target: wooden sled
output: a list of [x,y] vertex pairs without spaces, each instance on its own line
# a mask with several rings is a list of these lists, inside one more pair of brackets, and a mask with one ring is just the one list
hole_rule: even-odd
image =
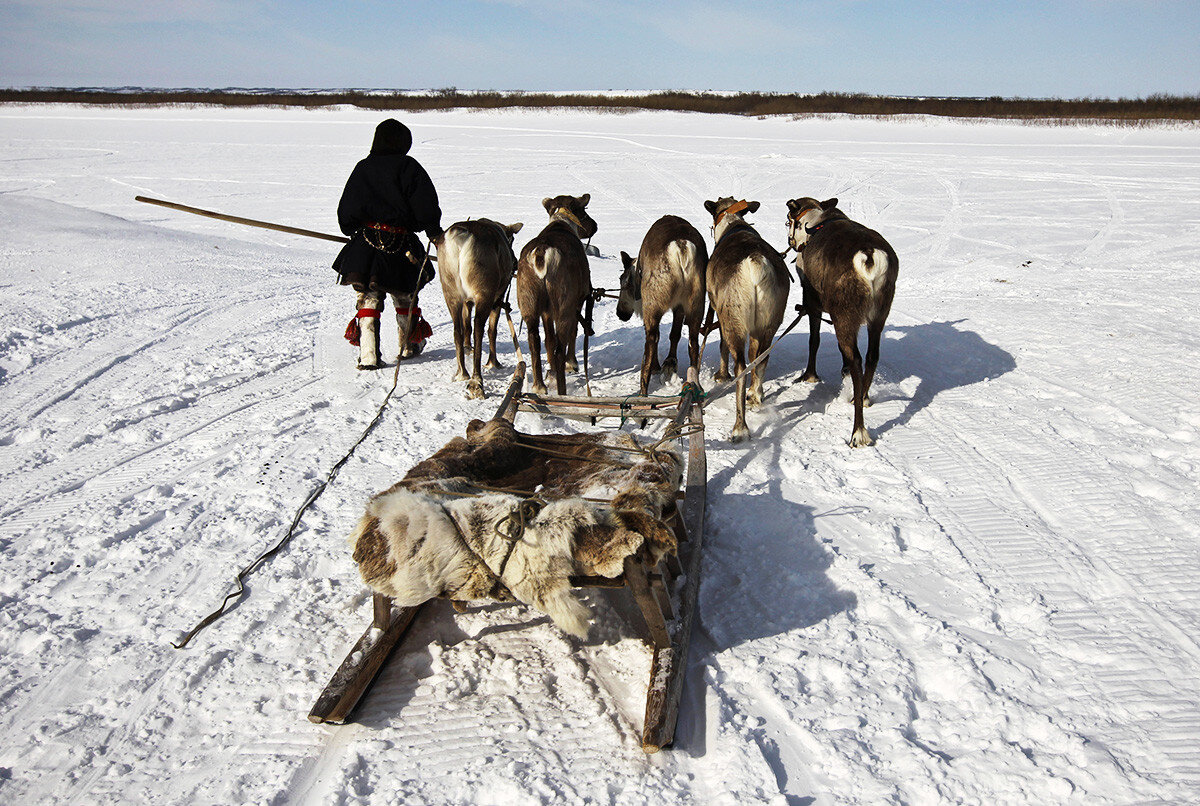
[[[694,367],[689,372],[689,382],[677,398],[622,397],[602,398],[544,397],[522,393],[526,366],[521,361],[495,416],[512,422],[518,410],[583,418],[617,417],[625,419],[670,418],[685,451],[684,488],[671,522],[678,545],[678,556],[672,555],[651,568],[645,550],[625,559],[624,573],[616,577],[570,577],[573,587],[628,588],[640,612],[653,653],[642,736],[642,748],[649,754],[672,744],[676,724],[698,591],[706,496],[707,475],[701,400]],[[344,659],[308,715],[312,723],[345,723],[423,606],[396,607],[388,596],[375,593],[373,622]],[[685,575],[682,586],[675,585],[680,573]]]

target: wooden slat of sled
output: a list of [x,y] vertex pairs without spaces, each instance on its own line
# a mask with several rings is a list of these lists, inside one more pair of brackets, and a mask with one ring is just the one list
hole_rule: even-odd
[[[360,701],[391,653],[398,645],[422,606],[394,608],[389,597],[376,593],[373,599],[373,622],[350,651],[321,694],[309,715],[309,720],[315,723],[344,723]],[[526,370],[525,362],[519,362],[509,387],[498,408],[497,416],[512,420]]]
[[374,600],[375,615],[372,624],[358,640],[318,699],[307,718],[314,723],[343,724],[358,704],[391,652],[400,641],[420,609],[416,607],[392,608],[391,598],[375,593]]
[[[686,553],[685,568],[686,578],[679,599],[679,611],[670,647],[656,649],[652,662],[642,739],[643,749],[648,753],[653,753],[673,742],[686,668],[690,638],[697,602],[706,499],[707,471],[704,444],[702,407],[697,403],[688,406],[687,421],[694,427],[688,438],[688,457],[685,498],[681,503],[681,526],[680,554]],[[689,370],[689,380],[694,382],[693,370]]]

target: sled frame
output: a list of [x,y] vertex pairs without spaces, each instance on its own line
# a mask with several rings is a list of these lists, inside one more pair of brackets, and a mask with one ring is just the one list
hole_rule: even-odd
[[[512,421],[518,411],[582,418],[617,417],[624,419],[669,418],[681,432],[687,457],[683,497],[668,516],[677,539],[678,553],[651,567],[645,548],[626,560],[623,574],[615,578],[572,576],[573,587],[628,588],[641,614],[647,639],[653,650],[641,742],[647,754],[673,744],[698,593],[706,498],[707,472],[703,430],[703,409],[694,367],[688,373],[689,383],[677,399],[639,397],[553,398],[521,393],[527,368],[523,360],[518,365],[495,416]],[[387,595],[374,593],[372,623],[354,645],[317,700],[307,718],[314,723],[342,724],[349,720],[392,652],[401,642],[423,606],[397,607]]]

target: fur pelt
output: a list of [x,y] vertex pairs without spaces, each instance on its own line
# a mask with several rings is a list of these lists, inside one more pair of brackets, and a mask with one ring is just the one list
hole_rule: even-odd
[[[661,520],[672,510],[681,479],[682,461],[675,451],[658,449],[652,457],[615,449],[637,445],[628,434],[554,436],[521,434],[505,420],[472,421],[464,438],[455,438],[431,458],[415,466],[400,483],[372,498],[350,540],[364,582],[406,607],[440,596],[462,601],[485,599],[518,600],[545,612],[565,631],[584,637],[588,629],[588,611],[571,593],[570,575],[617,577],[623,572],[625,558],[645,548],[652,563],[676,549],[674,534]],[[533,497],[480,490],[479,485],[522,491]],[[506,534],[519,536],[512,544]]]

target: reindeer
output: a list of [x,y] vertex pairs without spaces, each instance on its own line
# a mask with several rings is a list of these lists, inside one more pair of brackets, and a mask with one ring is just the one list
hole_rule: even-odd
[[707,265],[707,291],[718,320],[721,336],[721,364],[715,380],[729,380],[728,362],[731,351],[734,357],[734,371],[737,375],[736,418],[731,438],[734,443],[750,438],[745,418],[745,404],[758,405],[762,398],[762,384],[768,360],[764,359],[753,371],[749,392],[742,370],[768,348],[783,319],[791,278],[780,253],[764,241],[754,228],[742,218],[742,211],[755,213],[761,204],[722,196],[718,201],[705,201],[705,208],[713,217],[714,249]]
[[[820,340],[821,312],[829,311],[843,360],[842,376],[850,375],[853,383],[854,420],[850,446],[856,447],[873,445],[873,439],[864,424],[863,407],[871,405],[869,392],[878,361],[881,334],[893,300],[898,269],[898,259],[893,249],[879,233],[849,219],[837,206],[836,197],[822,202],[810,196],[787,201],[789,243],[799,253],[796,263],[802,277],[803,301],[810,325],[809,354],[807,366],[800,380],[815,384],[819,379],[816,372],[816,356]],[[865,367],[857,344],[858,332],[865,323],[867,327],[868,341]]]
[[[467,397],[475,399],[484,397],[481,368],[481,353],[485,321],[488,326],[489,350],[488,368],[500,367],[496,357],[496,334],[501,305],[516,267],[516,259],[512,247],[514,235],[522,228],[521,222],[507,226],[486,218],[454,223],[437,242],[441,284],[447,306],[453,322],[457,369],[454,381],[468,380],[464,359],[465,350],[473,349],[473,373],[467,383]],[[472,318],[474,322],[474,339],[472,343]]]
[[704,311],[708,252],[704,239],[689,222],[679,216],[667,215],[656,221],[645,235],[636,261],[625,252],[621,252],[624,269],[620,282],[620,292],[616,313],[620,321],[628,321],[635,312],[643,318],[645,333],[645,347],[641,371],[640,394],[647,394],[650,375],[660,369],[658,357],[659,324],[668,311],[673,313],[668,356],[661,367],[663,381],[669,382],[677,372],[677,349],[685,320],[689,330],[689,358],[691,367],[699,367],[699,339]]
[[518,306],[527,328],[533,376],[532,392],[546,394],[541,359],[541,348],[538,327],[539,320],[545,331],[547,358],[556,381],[558,395],[566,395],[565,372],[574,366],[574,347],[582,308],[591,291],[590,270],[582,239],[591,237],[597,230],[596,222],[584,210],[590,199],[590,193],[579,197],[564,195],[543,199],[543,205],[550,216],[549,224],[523,248],[518,265],[516,282]]

